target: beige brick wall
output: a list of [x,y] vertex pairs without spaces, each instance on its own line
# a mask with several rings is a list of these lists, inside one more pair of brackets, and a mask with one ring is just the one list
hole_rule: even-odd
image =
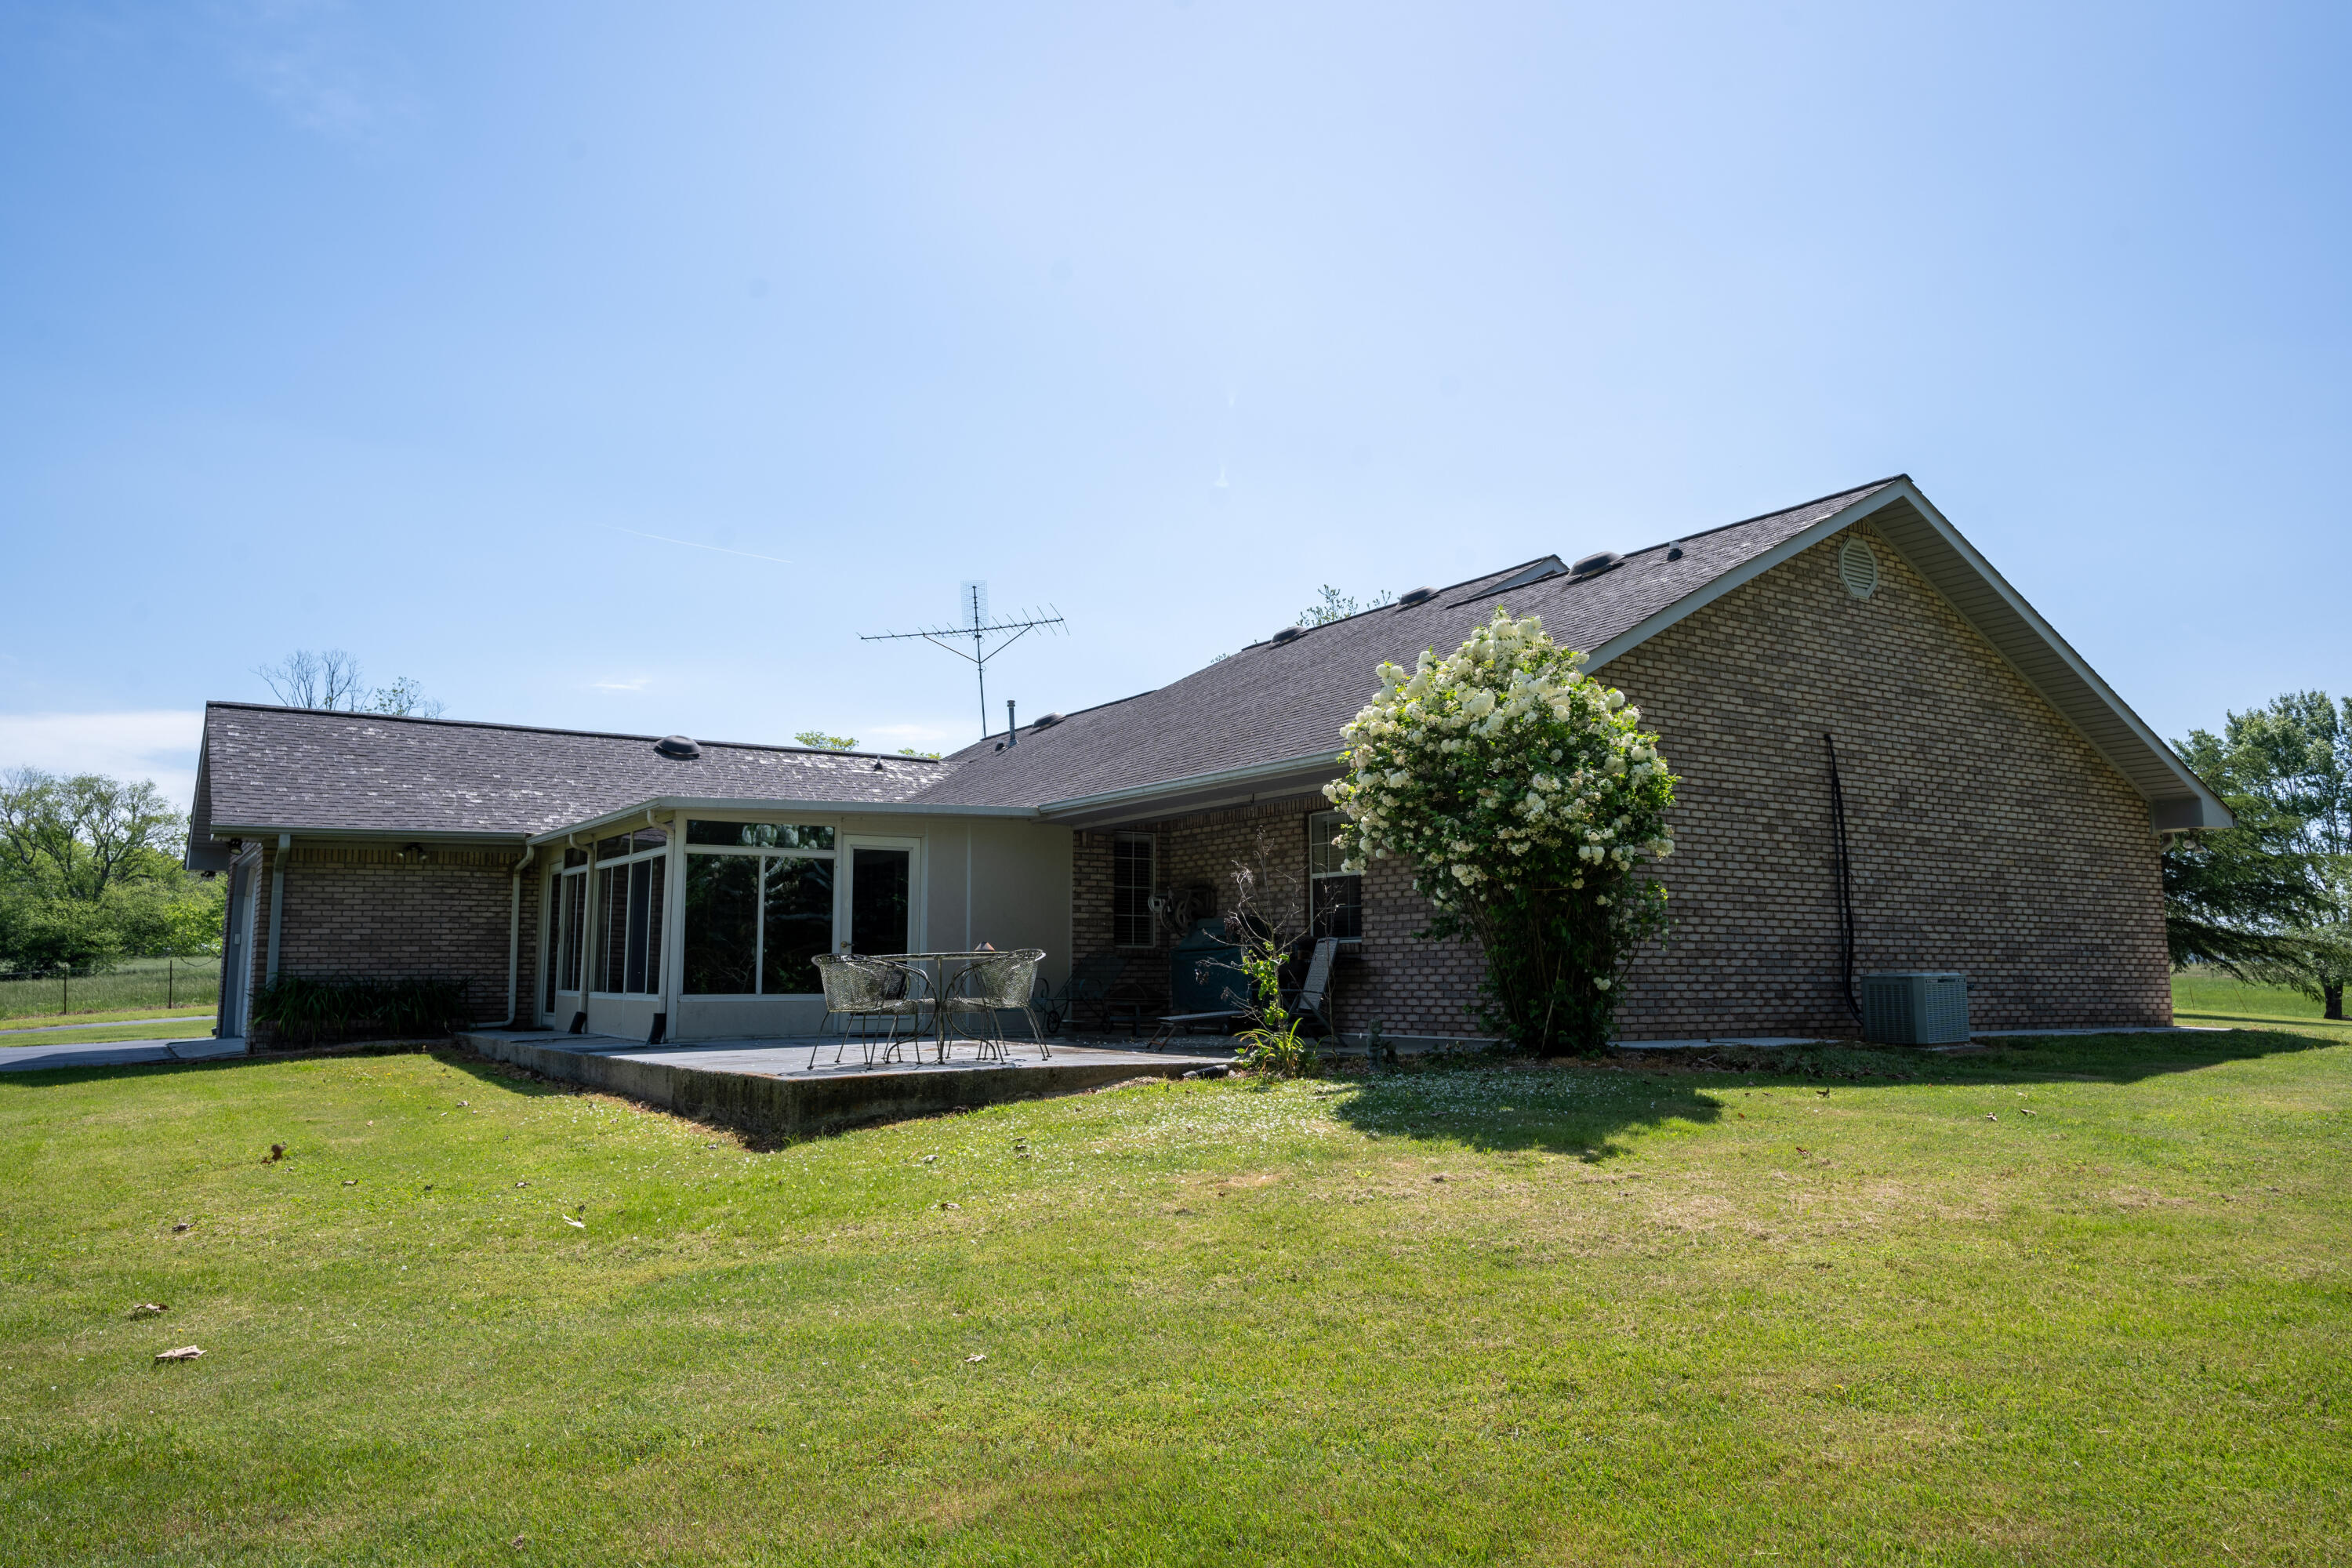
[[[1834,563],[1846,533],[1812,547],[1642,645],[1601,672],[1636,703],[1682,782],[1675,818],[1678,853],[1661,868],[1676,923],[1667,945],[1640,962],[1620,1016],[1621,1037],[1638,1040],[1727,1034],[1853,1034],[1842,992],[1824,732],[1835,735],[1846,804],[1856,903],[1856,971],[1948,968],[1970,975],[1972,1023],[1980,1029],[2170,1022],[2158,840],[2145,803],[1890,546],[1863,527],[1880,561],[1880,587],[1866,602],[1847,594]],[[1464,1031],[1480,969],[1472,951],[1433,951],[1405,937],[1423,910],[1403,873],[1380,862],[1368,889],[1366,962],[1353,1028],[1372,1016],[1398,1034]]]
[[[430,975],[464,979],[470,1013],[483,1021],[505,1015],[511,868],[520,852],[434,847],[425,861],[402,861],[394,847],[297,841],[286,858],[280,974],[394,978]],[[523,877],[518,1007],[529,1016],[536,974],[537,865]],[[257,993],[267,976],[272,876],[280,854],[272,843],[265,847],[257,880],[253,984]],[[266,1025],[248,1031],[258,1046],[268,1043]]]

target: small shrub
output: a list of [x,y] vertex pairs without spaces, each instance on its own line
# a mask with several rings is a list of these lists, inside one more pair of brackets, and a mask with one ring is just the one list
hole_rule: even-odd
[[391,979],[281,975],[254,993],[250,1012],[251,1020],[268,1025],[286,1039],[309,1044],[373,1030],[397,1036],[446,1035],[466,1020],[466,980],[432,976],[416,976]]

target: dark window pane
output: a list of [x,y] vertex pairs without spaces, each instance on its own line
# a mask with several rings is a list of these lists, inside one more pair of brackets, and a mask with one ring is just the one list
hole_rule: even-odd
[[575,993],[581,990],[586,905],[587,874],[583,872],[563,878],[562,959],[560,970],[562,989]]
[[657,858],[642,863],[651,877],[646,932],[646,991],[656,994],[661,990],[661,965],[667,859]]
[[626,933],[625,870],[606,867],[597,871],[596,907],[598,935],[594,964],[594,990],[608,993],[619,992],[625,976],[624,948]]
[[833,949],[834,863],[831,859],[771,858],[766,860],[764,954],[761,990],[768,994],[812,994],[822,990],[813,957]]
[[1361,902],[1361,877],[1357,875],[1323,876],[1313,879],[1314,935],[1356,941],[1362,936]]
[[625,834],[599,839],[595,846],[596,858],[601,861],[607,861],[623,858],[632,850],[629,838]]
[[562,944],[561,899],[565,879],[558,874],[546,879],[541,910],[543,963],[543,1010],[552,1012],[557,986]]
[[757,954],[760,861],[751,857],[688,855],[687,868],[684,989],[690,994],[748,994],[758,990]]
[[625,868],[628,882],[627,900],[629,929],[625,955],[625,968],[624,990],[635,994],[647,992],[646,954],[648,944],[652,861],[638,861]]
[[1153,838],[1149,835],[1121,834],[1113,841],[1112,916],[1114,945],[1124,947],[1149,947],[1154,944],[1153,917],[1150,908],[1153,879]]
[[798,849],[833,849],[835,832],[832,826],[698,819],[688,821],[687,835],[688,844]]
[[908,951],[910,852],[903,849],[857,848],[852,850],[853,863],[851,931],[852,951],[860,953],[898,953]]
[[567,847],[563,853],[562,865],[567,869],[587,866],[589,854],[586,850],[574,847]]

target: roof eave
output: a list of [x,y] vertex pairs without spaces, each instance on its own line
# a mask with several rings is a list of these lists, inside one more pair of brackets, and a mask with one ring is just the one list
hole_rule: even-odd
[[624,824],[650,813],[664,814],[712,812],[782,814],[808,813],[838,816],[971,816],[1034,820],[1038,809],[1028,806],[954,805],[915,802],[869,802],[736,797],[689,797],[667,795],[653,797],[557,828],[529,836],[528,844],[541,846]]
[[1076,826],[1106,826],[1123,821],[1139,821],[1316,790],[1342,772],[1335,752],[1328,749],[1284,759],[1045,803],[1036,809],[1046,819]]

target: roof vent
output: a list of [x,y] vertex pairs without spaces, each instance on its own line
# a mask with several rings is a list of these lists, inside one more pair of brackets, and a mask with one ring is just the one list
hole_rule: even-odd
[[1064,721],[1066,715],[1057,711],[1044,715],[1033,721],[1032,727],[1033,732],[1051,727]]
[[887,771],[884,763],[878,758],[872,763],[872,771]]
[[1293,642],[1307,635],[1307,628],[1296,626],[1283,627],[1270,640],[1273,644],[1278,646]]
[[1879,569],[1875,555],[1868,542],[1858,537],[1849,539],[1840,551],[1838,558],[1840,577],[1850,595],[1855,598],[1867,600],[1874,595],[1879,584]]
[[676,760],[692,760],[701,757],[701,748],[696,741],[683,735],[669,735],[655,742],[655,750],[663,756]]
[[1599,575],[1622,563],[1623,557],[1616,552],[1605,551],[1583,557],[1570,566],[1572,575],[1580,578]]
[[1435,587],[1425,586],[1413,589],[1400,597],[1398,604],[1400,607],[1417,605],[1434,598],[1439,592]]
[[1684,550],[1678,545],[1671,548],[1667,551],[1666,560],[1670,562],[1679,561],[1684,558]]

